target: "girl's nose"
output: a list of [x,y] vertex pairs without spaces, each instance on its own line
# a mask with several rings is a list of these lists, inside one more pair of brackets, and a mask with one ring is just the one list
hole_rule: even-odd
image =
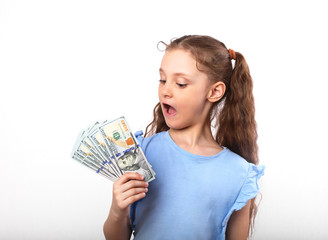
[[162,91],[162,96],[168,98],[172,97],[172,86],[167,82],[162,86],[161,93]]
[[171,96],[172,98],[172,92],[170,87],[166,87],[164,91],[164,97],[170,98]]

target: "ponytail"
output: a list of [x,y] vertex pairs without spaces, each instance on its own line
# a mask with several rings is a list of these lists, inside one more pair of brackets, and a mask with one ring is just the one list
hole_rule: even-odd
[[[255,109],[253,93],[252,94],[253,85],[248,66],[242,54],[236,52],[236,57],[235,66],[232,73],[230,84],[224,101],[224,105],[219,115],[219,128],[215,137],[217,142],[227,147],[232,151],[238,154],[244,158],[249,162],[254,164],[258,164],[258,158],[257,133],[255,117]],[[255,201],[255,198],[251,199],[249,218],[250,222],[250,236],[253,234],[254,223],[258,208]]]
[[235,65],[231,77],[230,85],[227,89],[224,105],[219,115],[219,128],[216,137],[216,141],[222,145],[227,147],[232,151],[238,154],[251,163],[258,164],[257,132],[256,128],[254,99],[252,91],[253,89],[253,85],[248,66],[242,54],[236,52],[236,58]]

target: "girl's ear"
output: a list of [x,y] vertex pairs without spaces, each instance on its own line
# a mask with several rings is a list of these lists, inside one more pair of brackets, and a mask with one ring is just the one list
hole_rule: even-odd
[[209,91],[207,99],[211,102],[213,103],[219,101],[223,96],[225,92],[226,88],[225,84],[222,82],[215,82],[211,87],[210,91]]

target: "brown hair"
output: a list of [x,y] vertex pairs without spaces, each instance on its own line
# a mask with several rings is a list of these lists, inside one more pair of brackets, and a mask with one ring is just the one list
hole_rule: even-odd
[[[166,51],[174,49],[181,49],[189,51],[196,60],[198,70],[207,74],[209,80],[213,83],[221,81],[226,85],[226,91],[223,97],[219,101],[212,105],[209,115],[212,125],[214,138],[219,145],[225,146],[241,156],[251,163],[258,164],[257,130],[256,128],[254,98],[252,93],[253,85],[248,66],[242,54],[238,52],[235,52],[236,57],[234,69],[232,66],[231,58],[228,50],[223,43],[209,36],[192,35],[188,35],[175,39],[168,45],[162,42],[166,47]],[[153,134],[168,130],[169,128],[166,124],[162,111],[160,102],[154,108],[152,122],[146,127],[145,136],[149,136]],[[251,200],[250,219],[250,228],[252,235],[255,216],[257,211],[255,198]]]

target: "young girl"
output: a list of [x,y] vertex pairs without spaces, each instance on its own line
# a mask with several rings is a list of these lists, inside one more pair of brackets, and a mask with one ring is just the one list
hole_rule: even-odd
[[[257,180],[263,173],[264,167],[258,166],[256,122],[254,118],[255,112],[252,90],[252,81],[246,61],[241,54],[225,47],[223,43],[208,36],[191,35],[176,39],[167,46],[159,71],[160,79],[158,91],[159,101],[154,110],[154,119],[146,128],[145,138],[141,137],[142,132],[135,133],[147,158],[156,173],[156,179],[148,184],[143,181],[143,176],[135,173],[126,173],[113,184],[113,199],[109,215],[104,225],[104,233],[107,239],[129,239],[133,230],[135,240],[166,239],[172,240],[215,239],[248,239],[249,230],[256,213],[255,198],[259,190]],[[235,60],[235,67],[231,65]]]

